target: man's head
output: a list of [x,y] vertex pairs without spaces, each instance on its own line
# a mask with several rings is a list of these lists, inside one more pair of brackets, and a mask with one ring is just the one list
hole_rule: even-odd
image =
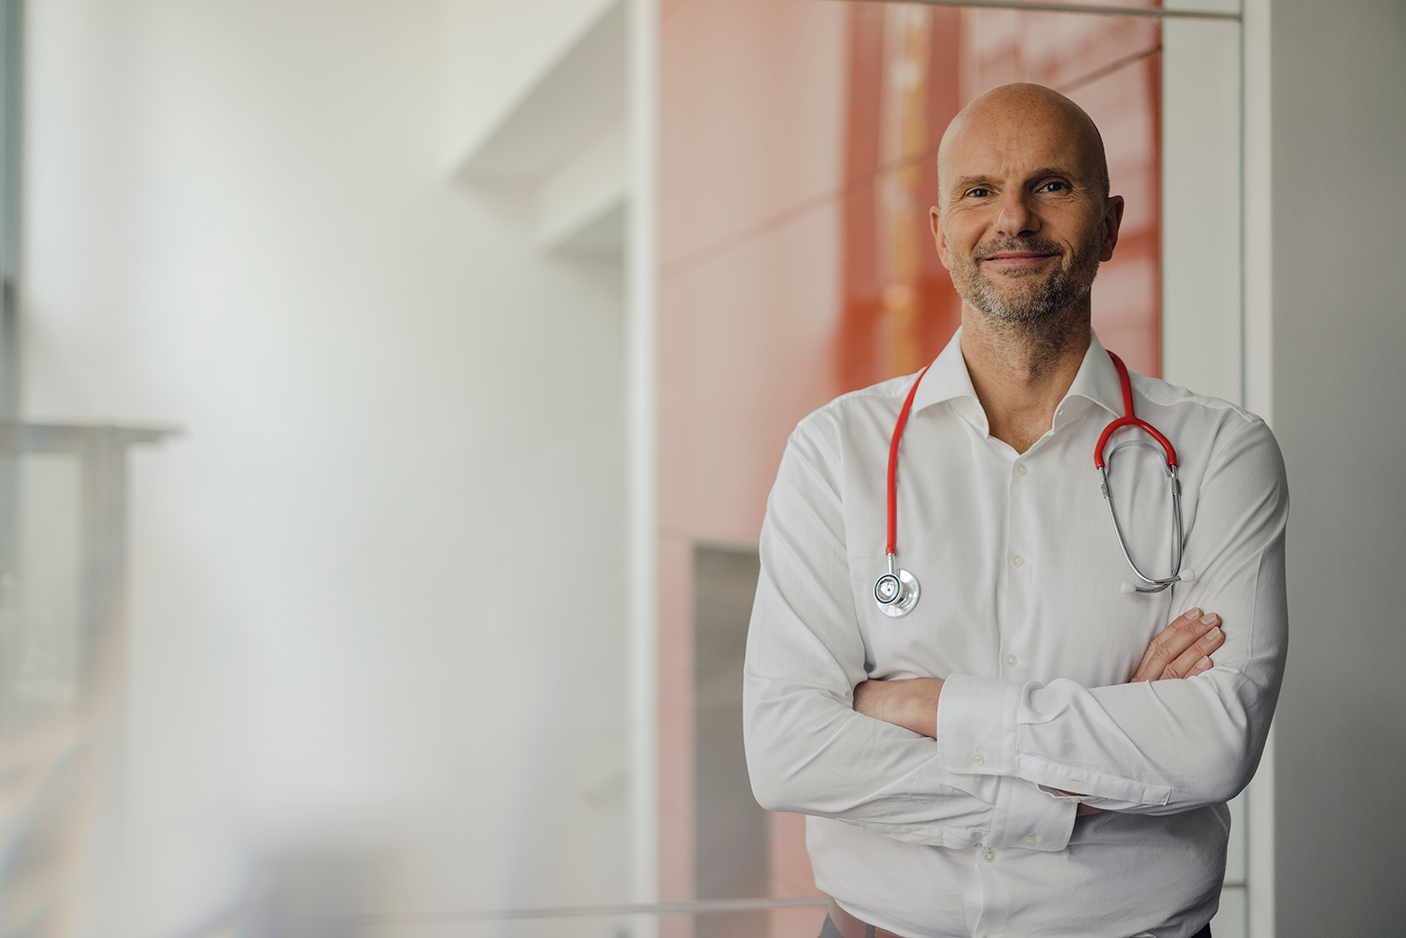
[[1015,83],[997,87],[976,98],[952,121],[943,137],[938,154],[939,205],[932,209],[932,226],[939,255],[966,304],[991,324],[1038,330],[1070,315],[1087,315],[1089,292],[1100,261],[1110,260],[1124,209],[1121,196],[1110,196],[1106,161],[1100,133],[1086,113],[1065,96],[1037,84]]

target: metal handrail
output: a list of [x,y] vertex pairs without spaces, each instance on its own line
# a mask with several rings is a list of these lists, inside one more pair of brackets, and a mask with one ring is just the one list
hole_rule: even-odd
[[[1162,7],[1107,6],[1078,3],[1039,2],[1039,0],[905,0],[935,6],[1006,9],[1023,11],[1142,17],[1164,19],[1195,19],[1241,22],[1244,14],[1238,12],[1170,9]],[[868,0],[868,2],[889,2],[889,0]]]
[[650,903],[624,903],[436,913],[373,914],[350,916],[342,920],[351,923],[368,925],[421,924],[568,917],[713,913],[759,911],[795,908],[819,908],[828,906],[828,897],[816,897],[716,899]]

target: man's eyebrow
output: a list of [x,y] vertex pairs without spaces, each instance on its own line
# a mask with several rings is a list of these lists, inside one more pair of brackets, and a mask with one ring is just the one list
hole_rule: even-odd
[[991,177],[984,175],[963,176],[955,181],[952,187],[952,191],[960,191],[981,184],[990,184]]
[[1051,176],[1057,176],[1069,179],[1078,179],[1078,173],[1066,167],[1052,167],[1042,167],[1032,172],[1029,177],[1031,180],[1044,178]]

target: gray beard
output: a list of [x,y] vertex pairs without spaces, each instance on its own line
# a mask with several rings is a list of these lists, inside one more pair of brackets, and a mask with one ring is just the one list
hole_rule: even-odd
[[[1025,330],[1031,327],[1054,326],[1063,318],[1061,314],[1075,306],[1089,294],[1098,269],[1098,244],[1087,245],[1069,264],[1063,263],[1051,274],[1026,290],[1014,289],[1025,277],[1013,277],[1004,291],[981,273],[978,259],[971,260],[961,293],[968,304],[994,325]],[[982,248],[978,258],[1013,249],[1050,250],[1051,244],[1008,239]]]
[[1000,290],[988,279],[979,275],[972,279],[967,302],[992,323],[1006,326],[1029,327],[1052,322],[1060,318],[1060,314],[1086,297],[1091,290],[1093,277],[1083,278],[1077,276],[1078,270],[1060,268],[1029,291]]

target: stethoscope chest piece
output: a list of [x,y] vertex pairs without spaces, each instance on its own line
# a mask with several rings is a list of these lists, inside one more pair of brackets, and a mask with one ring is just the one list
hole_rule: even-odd
[[874,588],[874,595],[881,613],[891,618],[897,618],[905,616],[915,608],[920,595],[920,586],[918,580],[906,570],[893,568],[892,564],[889,572],[884,574],[877,579]]

